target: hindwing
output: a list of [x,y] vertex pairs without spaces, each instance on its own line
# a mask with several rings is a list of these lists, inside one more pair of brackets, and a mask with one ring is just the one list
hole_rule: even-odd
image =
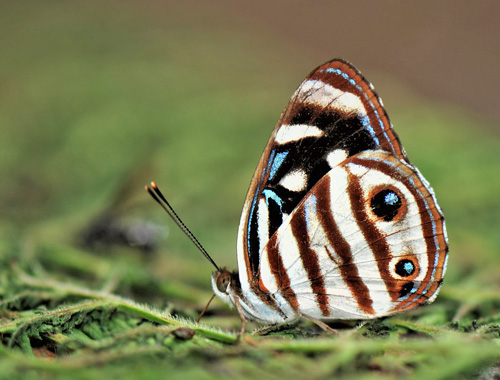
[[317,318],[329,319],[362,319],[378,317],[407,309],[432,300],[437,294],[446,266],[447,243],[443,217],[432,192],[424,180],[413,166],[382,150],[360,152],[337,165],[318,181],[269,240],[261,253],[258,286],[273,295],[276,307],[288,314],[301,313]]

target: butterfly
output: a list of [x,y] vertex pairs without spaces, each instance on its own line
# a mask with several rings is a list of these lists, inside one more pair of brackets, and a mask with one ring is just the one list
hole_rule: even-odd
[[[353,65],[341,59],[334,59],[314,69],[298,87],[282,114],[266,146],[250,184],[242,212],[238,233],[237,250],[238,272],[220,268],[204,253],[217,269],[211,277],[214,293],[227,304],[236,306],[242,317],[268,324],[290,323],[302,316],[321,321],[348,319],[360,320],[376,318],[407,310],[435,300],[447,268],[448,242],[443,214],[430,185],[410,162],[374,88]],[[182,222],[176,223],[187,233],[192,234]]]

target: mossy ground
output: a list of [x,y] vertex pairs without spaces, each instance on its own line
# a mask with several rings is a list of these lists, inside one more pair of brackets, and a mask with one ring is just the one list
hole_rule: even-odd
[[[240,323],[236,312],[215,301],[201,324],[193,322],[211,295],[209,278],[212,268],[152,201],[142,187],[155,178],[183,218],[220,265],[236,266],[235,237],[244,195],[256,163],[283,106],[305,73],[290,65],[287,53],[263,48],[248,36],[213,30],[207,32],[174,19],[148,18],[125,7],[87,3],[33,2],[13,3],[0,15],[2,56],[0,86],[0,205],[0,336],[0,377],[9,378],[198,378],[202,379],[241,378],[449,379],[499,376],[500,344],[500,236],[498,232],[500,217],[499,140],[494,127],[465,112],[417,96],[396,85],[392,103],[385,99],[390,116],[411,158],[433,186],[446,216],[450,240],[449,269],[440,295],[434,304],[393,317],[369,322],[338,324],[339,336],[329,336],[307,321],[263,335],[251,333],[258,325],[250,325],[247,339],[237,345],[235,335]],[[130,247],[124,240],[131,228],[145,228],[153,239],[151,246]],[[261,60],[268,62],[265,73],[258,70]]]

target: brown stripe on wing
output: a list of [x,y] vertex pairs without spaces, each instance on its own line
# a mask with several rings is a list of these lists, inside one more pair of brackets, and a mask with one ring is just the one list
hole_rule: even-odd
[[369,314],[376,314],[372,306],[373,302],[370,296],[369,291],[359,274],[357,267],[352,261],[352,256],[351,249],[347,241],[345,240],[336,223],[331,212],[330,185],[330,181],[328,177],[322,181],[320,181],[315,189],[317,196],[317,214],[320,222],[334,251],[340,257],[341,262],[337,263],[325,245],[325,247],[330,257],[337,265],[344,281],[347,285],[355,298],[360,309]]
[[263,282],[259,272],[259,277],[253,277],[250,283],[250,287],[253,293],[259,297],[266,305],[274,309],[284,316],[285,315],[277,303],[275,299],[271,294]]
[[322,315],[326,317],[330,315],[328,296],[324,284],[324,279],[322,275],[317,254],[311,247],[310,243],[311,243],[307,228],[305,211],[303,207],[298,209],[290,223],[293,235],[297,241],[301,259],[309,280],[312,290],[316,297],[317,304],[321,311]]
[[267,245],[267,255],[271,271],[275,277],[278,288],[283,296],[294,310],[297,311],[299,307],[296,295],[292,288],[290,286],[290,280],[285,267],[278,248],[279,244],[277,239],[278,233],[275,233],[270,239]]
[[[447,245],[443,230],[444,218],[435,204],[430,192],[413,169],[393,156],[387,155],[380,155],[380,160],[374,160],[358,158],[354,158],[352,162],[366,167],[372,169],[378,170],[394,179],[402,182],[411,193],[415,199],[421,216],[421,225],[428,252],[428,267],[433,270],[428,270],[418,289],[409,297],[397,305],[392,311],[400,311],[408,309],[425,302],[432,296],[439,287],[443,276],[444,264],[447,252]],[[434,265],[438,252],[442,252],[444,247],[444,254],[438,257],[437,265]],[[393,299],[396,294],[391,286],[391,294]],[[428,287],[429,282],[433,284]],[[436,245],[435,237],[438,240]],[[437,245],[441,248],[438,250]],[[422,294],[425,290],[426,294]]]
[[384,236],[370,220],[365,208],[363,192],[358,178],[349,172],[348,177],[349,184],[348,189],[349,198],[351,203],[351,210],[358,226],[374,255],[380,275],[384,282],[392,300],[396,301],[398,297],[395,295],[399,288],[397,281],[393,281],[393,278],[389,270],[387,263],[391,256],[389,246]]

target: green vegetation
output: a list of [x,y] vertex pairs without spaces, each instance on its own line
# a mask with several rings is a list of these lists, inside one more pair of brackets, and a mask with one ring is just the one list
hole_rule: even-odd
[[[201,324],[194,322],[211,295],[209,278],[212,268],[145,193],[143,186],[154,178],[183,218],[219,264],[236,267],[235,236],[245,192],[258,159],[282,108],[301,79],[316,63],[295,56],[292,66],[284,49],[279,52],[270,40],[267,51],[242,31],[202,30],[202,26],[185,25],[168,12],[137,11],[134,7],[88,2],[33,2],[13,2],[1,13],[0,120],[0,336],[0,378],[159,378],[178,379],[271,378],[420,379],[459,379],[500,373],[500,280],[498,258],[500,250],[500,179],[498,175],[499,137],[487,123],[465,113],[418,97],[399,87],[399,100],[384,99],[391,117],[410,157],[434,187],[446,216],[451,246],[448,270],[440,296],[434,304],[400,315],[359,325],[351,323],[337,325],[339,336],[329,336],[307,321],[279,330],[250,333],[261,326],[251,324],[245,342],[237,344],[235,332],[240,326],[238,315],[215,300]],[[136,249],[120,244],[94,244],[87,231],[101,221],[120,230],[153,223],[157,249]],[[259,71],[264,59],[267,72]]]

